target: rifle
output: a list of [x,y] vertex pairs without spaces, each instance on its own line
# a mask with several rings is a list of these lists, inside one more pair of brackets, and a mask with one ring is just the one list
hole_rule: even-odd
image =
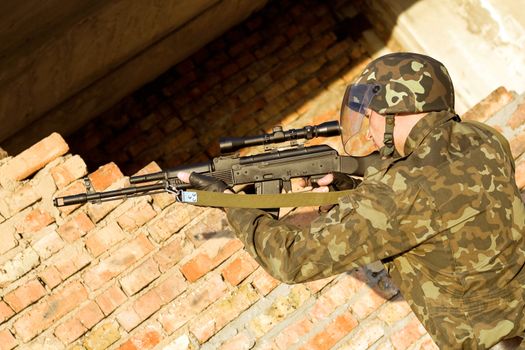
[[[192,203],[194,192],[183,191],[191,186],[177,178],[177,172],[194,172],[210,176],[225,182],[230,187],[249,184],[254,185],[256,194],[279,194],[283,190],[291,191],[291,179],[308,177],[313,182],[331,172],[341,172],[357,176],[363,176],[366,169],[379,158],[377,154],[365,157],[340,156],[335,149],[327,145],[306,146],[298,144],[298,140],[341,135],[338,121],[330,121],[318,125],[284,131],[280,127],[274,128],[272,133],[242,138],[220,138],[220,153],[233,153],[213,158],[211,161],[175,167],[168,170],[155,173],[130,177],[129,181],[132,185],[155,181],[158,183],[139,186],[131,186],[116,190],[97,192],[93,190],[88,176],[83,180],[88,192],[56,198],[52,201],[56,207],[80,204],[88,202],[95,203],[165,192],[174,193],[178,201]],[[265,152],[249,156],[241,156],[234,152],[242,147],[265,145]],[[287,143],[288,148],[281,149],[271,145]]]

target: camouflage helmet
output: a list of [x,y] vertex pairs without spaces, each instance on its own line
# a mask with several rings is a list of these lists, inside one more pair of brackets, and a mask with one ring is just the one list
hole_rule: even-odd
[[352,154],[352,141],[358,139],[366,126],[365,120],[367,108],[373,110],[386,118],[384,141],[385,146],[380,150],[383,155],[391,155],[394,151],[393,131],[395,115],[414,114],[445,110],[454,113],[454,88],[447,70],[442,63],[426,55],[406,52],[399,52],[382,56],[369,63],[353,84],[348,86],[344,96],[341,108],[341,133],[344,149],[348,154]]
[[376,59],[368,64],[354,84],[368,84],[379,85],[382,89],[370,100],[369,107],[381,115],[394,114],[407,114],[446,110],[454,112],[454,88],[448,72],[443,64],[431,57],[416,53],[400,52],[385,55]]

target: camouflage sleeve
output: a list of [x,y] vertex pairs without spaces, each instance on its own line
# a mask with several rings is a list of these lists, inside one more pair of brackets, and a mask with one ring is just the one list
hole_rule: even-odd
[[393,190],[382,184],[363,184],[356,189],[352,195],[341,198],[339,204],[327,213],[320,216],[304,229],[274,219],[263,211],[252,209],[227,209],[227,215],[230,223],[250,254],[275,278],[288,283],[297,283],[327,277],[347,270],[401,253],[431,237],[437,231],[432,229],[432,213],[428,211],[432,200],[417,185],[405,190],[402,197],[394,196]]

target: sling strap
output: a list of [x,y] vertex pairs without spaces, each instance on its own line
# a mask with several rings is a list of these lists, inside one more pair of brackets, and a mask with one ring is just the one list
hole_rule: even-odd
[[196,190],[188,190],[186,191],[180,191],[178,195],[178,201],[200,206],[235,208],[257,208],[262,209],[288,207],[321,206],[338,203],[339,198],[350,194],[352,190],[348,190],[332,192],[325,192],[321,193],[315,192],[288,193],[284,194],[260,194],[256,195],[244,194],[235,194],[212,192]]

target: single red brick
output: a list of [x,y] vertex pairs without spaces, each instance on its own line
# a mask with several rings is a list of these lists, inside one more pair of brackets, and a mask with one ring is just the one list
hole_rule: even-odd
[[10,250],[14,248],[18,245],[18,241],[15,237],[15,228],[10,225],[4,225],[0,224],[0,242],[3,242],[0,246],[0,255],[2,255]]
[[[89,217],[94,223],[98,223],[100,221],[116,208],[123,203],[124,199],[116,199],[114,200],[108,201],[100,203],[89,203],[86,207],[86,211]],[[118,182],[116,186],[111,186],[111,190],[120,189],[124,187],[124,181],[120,181],[122,182]]]
[[353,312],[359,319],[363,319],[367,317],[374,311],[386,302],[386,299],[375,290],[367,286],[364,287],[365,290],[354,303],[351,307]]
[[5,262],[1,265],[0,270],[1,275],[0,282],[0,290],[6,287],[11,283],[19,279],[40,264],[40,259],[38,255],[33,248],[29,246],[14,255],[9,257],[10,259],[7,263]]
[[128,340],[119,346],[118,350],[139,350],[135,345],[131,339]]
[[304,338],[312,329],[314,325],[308,318],[303,318],[297,322],[290,325],[281,331],[277,337],[276,335],[274,342],[279,349],[287,349],[297,342]]
[[332,281],[333,281],[336,276],[333,276],[325,278],[322,279],[304,283],[311,292],[312,293],[316,293],[322,289]]
[[176,203],[169,207],[160,215],[158,217],[147,224],[147,230],[155,241],[161,242],[171,237],[175,233],[192,221],[197,216],[204,210],[199,207],[195,207],[180,203]]
[[134,174],[132,175],[135,176],[149,174],[158,172],[162,171],[162,168],[155,162],[153,161],[151,162],[141,169]]
[[141,318],[142,322],[156,311],[159,310],[162,305],[162,300],[158,295],[155,290],[150,290],[144,294],[139,297],[133,304],[133,308]]
[[85,213],[86,212],[79,212],[71,219],[65,223],[60,226],[57,231],[62,238],[67,242],[71,243],[84,235],[95,227],[93,223]]
[[247,333],[249,332],[242,332],[229,339],[220,346],[219,350],[233,350],[246,349],[250,349],[254,346],[254,341],[252,337]]
[[27,214],[23,219],[23,220],[16,224],[15,227],[18,232],[23,234],[34,233],[38,231],[47,226],[55,221],[54,217],[48,212],[41,208],[36,208]]
[[521,103],[516,109],[513,113],[510,119],[508,120],[507,125],[511,127],[513,129],[515,129],[524,124],[525,124],[525,103]]
[[143,350],[150,349],[154,347],[159,344],[162,338],[160,330],[152,327],[146,327],[133,335],[129,340],[122,344],[119,348],[119,350]]
[[348,50],[350,45],[348,41],[341,41],[333,45],[328,49],[327,49],[325,54],[327,59],[329,60],[333,60],[339,56],[344,54],[349,51]]
[[215,242],[220,239],[209,241],[203,245],[202,245],[199,253],[181,267],[181,271],[189,281],[193,282],[195,281],[217,266],[242,247],[242,242],[237,239],[227,239],[221,242]]
[[50,170],[50,172],[53,178],[58,189],[64,188],[66,186],[75,180],[75,179],[66,168],[62,165],[60,165]]
[[140,202],[139,204],[133,207],[117,219],[118,225],[128,232],[132,232],[143,225],[154,217],[156,216],[156,212],[151,205],[146,202]]
[[141,290],[149,284],[154,280],[160,276],[160,272],[157,263],[152,259],[148,259],[129,274],[126,276],[120,279],[120,283],[124,291],[128,296],[132,296]]
[[234,260],[225,267],[222,272],[223,277],[231,284],[235,286],[237,285],[256,269],[259,265],[248,253],[244,251]]
[[101,320],[105,317],[104,316],[98,305],[94,301],[90,301],[87,305],[81,308],[78,312],[76,316],[85,327],[89,329],[91,328]]
[[14,322],[13,326],[16,332],[24,342],[27,342],[49,327],[63,316],[78,306],[83,301],[87,298],[87,291],[80,282],[73,282],[53,294],[42,302],[33,307],[29,312],[24,314]]
[[161,305],[161,301],[159,297],[154,290],[151,290],[141,296],[127,309],[122,311],[117,314],[117,318],[120,324],[129,332],[137,326],[144,321],[155,312],[160,309]]
[[50,173],[54,180],[56,185],[59,189],[63,188],[75,180],[81,178],[87,174],[87,168],[85,163],[80,156],[76,155],[69,158],[62,164],[50,170]]
[[30,175],[37,171],[53,160],[66,153],[69,148],[63,138],[57,133],[52,133],[51,135],[43,139],[31,147],[10,160],[8,162],[5,167],[5,176],[11,179],[17,180],[21,180],[26,178]]
[[466,120],[474,120],[482,122],[487,120],[491,117],[498,111],[512,101],[514,98],[513,94],[503,87],[499,87],[495,90],[485,98],[479,102],[465,113],[461,117]]
[[525,152],[525,133],[518,135],[512,139],[510,141],[510,146],[513,157],[516,158],[518,157]]
[[[82,181],[77,180],[55,194],[55,199],[59,197],[63,197],[87,192],[85,187]],[[58,208],[63,215],[68,215],[80,206],[82,204],[75,204],[77,205],[60,206]],[[61,201],[58,201],[59,205]]]
[[66,280],[66,279],[82,269],[86,266],[91,263],[91,258],[83,246],[79,245],[69,245],[63,249],[52,258],[54,265],[58,271],[62,280]]
[[231,321],[240,315],[245,310],[249,308],[253,303],[257,301],[259,297],[254,289],[249,284],[245,284],[231,294],[232,295],[214,304],[204,312],[198,315],[198,317],[192,321],[189,328],[201,344],[205,342]]
[[385,334],[385,327],[384,323],[380,320],[376,318],[371,317],[364,322],[360,324],[360,327],[352,332],[352,333],[346,344],[341,347],[341,349],[349,349],[357,347],[363,349],[367,349],[371,348],[373,344],[377,343]]
[[16,340],[12,333],[7,329],[3,329],[5,330],[0,330],[0,345],[2,349],[3,350],[10,350],[14,348],[18,345]]
[[257,31],[254,33],[252,33],[249,37],[245,39],[245,44],[246,42],[247,47],[252,47],[260,44],[263,39],[261,32]]
[[87,248],[93,256],[93,257],[97,257],[101,254],[109,250],[112,246],[126,238],[126,234],[122,230],[116,223],[112,222],[106,226],[101,229],[94,232],[87,237],[85,244]]
[[251,64],[256,61],[256,59],[254,55],[250,52],[244,52],[242,55],[237,58],[237,64],[242,68],[247,66]]
[[221,71],[220,71],[223,78],[227,78],[236,73],[239,71],[239,68],[237,64],[235,63],[231,63],[222,67]]
[[0,324],[2,323],[14,315],[15,313],[4,301],[0,301]]
[[[134,158],[141,153],[146,150],[151,146],[150,142],[144,138],[139,138],[127,147],[127,153],[133,158]],[[162,135],[159,129],[156,127],[148,131],[148,135],[153,139],[157,139],[163,136]],[[128,154],[122,155],[127,160]],[[118,162],[120,160],[117,158]]]
[[190,254],[192,250],[191,243],[187,243],[183,237],[177,236],[169,243],[163,246],[159,252],[154,255],[154,258],[158,265],[161,272],[164,272],[174,265],[178,263],[182,258]]
[[258,268],[254,274],[252,275],[253,279],[251,283],[262,295],[266,295],[278,286],[280,282],[269,274],[262,268]]
[[124,293],[117,285],[113,285],[97,297],[96,300],[97,303],[106,316],[112,313],[116,308],[124,303],[128,299]]
[[48,288],[52,289],[59,285],[62,281],[59,270],[54,266],[50,266],[46,268],[43,271],[38,274],[39,278],[43,281]]
[[306,350],[317,350],[328,349],[335,345],[335,344],[357,326],[358,322],[353,317],[350,313],[346,313],[339,316],[329,323],[325,329],[317,334],[311,339],[302,347],[299,349]]
[[57,233],[53,227],[47,227],[38,233],[39,238],[35,239],[31,244],[33,248],[43,260],[47,259],[54,254],[64,247],[65,243],[64,242]]
[[84,280],[89,287],[93,290],[100,288],[105,283],[119,274],[138,260],[153,250],[155,248],[144,234],[139,234],[136,238],[130,241],[112,253],[110,256],[103,260],[97,265],[89,269],[83,276]]
[[359,278],[363,278],[362,274],[364,274],[363,270],[361,269],[349,275],[342,275],[340,279],[335,284],[324,290],[310,311],[309,314],[313,321],[318,321],[326,318],[339,306],[349,301],[365,283]]
[[165,144],[163,145],[163,149],[165,150],[164,154],[169,154],[169,152],[173,152],[173,150],[178,148],[184,145],[189,142],[196,137],[195,132],[193,129],[187,127],[181,130],[175,134],[170,138],[167,139]]
[[119,312],[116,316],[117,319],[120,325],[128,332],[132,330],[140,324],[143,320],[138,314],[136,311],[131,308],[127,309]]
[[89,330],[80,322],[80,320],[75,317],[71,319],[56,327],[54,333],[60,340],[66,344],[69,344],[77,339]]
[[414,343],[424,335],[427,333],[423,326],[417,318],[412,314],[410,317],[410,321],[401,329],[393,333],[390,338],[395,349],[407,349],[410,345]]
[[177,271],[174,273],[163,282],[154,288],[155,291],[160,298],[162,302],[162,304],[166,304],[170,302],[183,292],[187,288],[188,284],[180,272]]
[[406,301],[400,296],[399,296],[386,303],[381,309],[377,317],[382,320],[386,322],[387,324],[392,325],[403,318],[411,311],[410,307]]
[[100,167],[96,171],[89,175],[89,179],[90,179],[94,189],[97,191],[103,191],[107,189],[111,185],[124,176],[120,170],[115,163],[112,162]]
[[4,296],[4,300],[18,313],[19,312],[42,297],[47,293],[45,289],[42,285],[38,280],[35,279],[28,282],[24,285],[18,288]]
[[188,322],[191,319],[197,315],[214,302],[224,295],[227,291],[227,287],[225,282],[217,274],[210,278],[201,280],[191,289],[176,299],[167,309],[160,312],[158,319],[167,333],[171,334]]
[[14,193],[8,192],[2,195],[2,200],[7,204],[0,207],[0,212],[7,218],[12,216],[33,204],[41,199],[41,194],[39,194],[33,186],[32,183],[28,182],[21,187],[17,189]]
[[502,126],[498,125],[492,125],[491,127],[497,131],[501,134],[504,135],[505,133],[504,128],[503,130]]
[[205,208],[203,211],[204,215],[200,216],[198,220],[194,220],[185,226],[182,231],[196,247],[200,247],[204,243],[208,241],[213,237],[213,233],[223,232],[228,229],[227,219],[224,212],[215,208]]

